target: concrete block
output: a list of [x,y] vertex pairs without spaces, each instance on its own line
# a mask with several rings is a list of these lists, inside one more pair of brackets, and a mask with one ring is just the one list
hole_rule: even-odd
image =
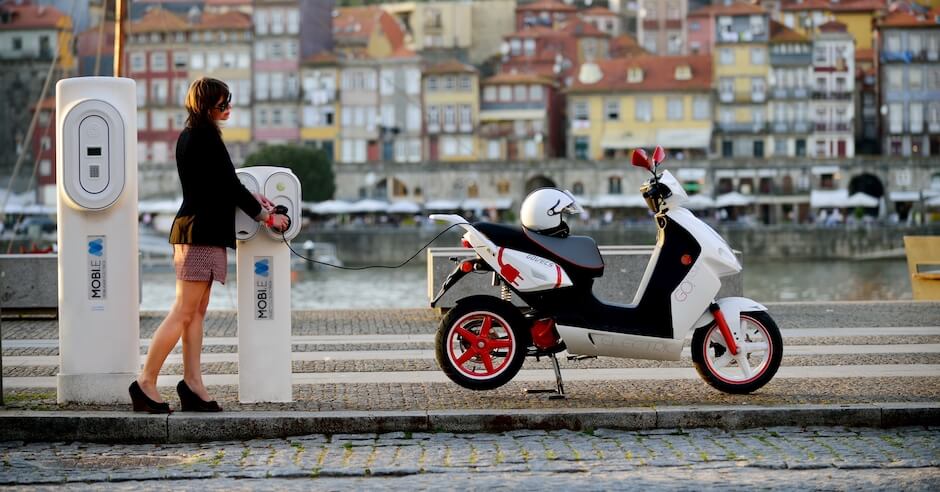
[[0,441],[36,441],[40,442],[61,441],[74,441],[112,443],[164,443],[167,438],[167,416],[130,413],[126,412],[80,412],[76,411],[60,412],[25,411],[0,412]]
[[[652,246],[599,246],[605,265],[604,275],[594,281],[593,291],[598,298],[613,303],[628,304],[632,302],[653,250]],[[439,291],[443,282],[455,267],[455,263],[450,261],[450,257],[467,258],[474,256],[471,251],[465,248],[429,248],[427,265],[428,279],[428,295],[429,303]],[[500,291],[492,285],[492,273],[467,275],[442,298],[437,307],[446,308],[453,307],[458,299],[472,295],[483,294],[498,296]],[[717,297],[739,296],[743,295],[743,273],[722,279],[722,286]],[[515,295],[512,302],[520,307],[526,305]],[[742,259],[741,253],[736,251],[737,258]]]
[[643,429],[655,427],[655,414],[652,410],[628,409],[549,409],[477,410],[437,410],[428,412],[430,426],[433,430],[451,432],[502,432],[525,429],[530,430],[548,430],[567,429],[576,431],[601,428]]
[[210,414],[173,414],[168,420],[168,442],[198,442],[222,440],[240,440],[278,438],[311,434],[322,434],[384,432],[404,430],[426,430],[428,426],[426,413],[419,411],[381,412],[238,412]]
[[882,416],[881,427],[886,428],[908,426],[934,426],[940,424],[940,403],[934,402],[913,402],[909,403],[901,402],[899,403],[890,403],[880,404]]
[[56,310],[58,305],[57,278],[58,273],[57,254],[0,254],[0,302],[5,310]]
[[747,406],[669,407],[657,409],[657,428],[681,428],[714,427],[725,429],[736,429],[777,426],[826,426],[831,425],[869,427],[881,426],[881,411],[876,405],[866,404],[852,404],[850,405],[788,405],[771,407],[755,406]]

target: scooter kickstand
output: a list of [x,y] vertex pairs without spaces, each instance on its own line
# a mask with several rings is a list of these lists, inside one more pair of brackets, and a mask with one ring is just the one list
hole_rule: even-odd
[[559,363],[556,354],[552,353],[548,355],[551,358],[556,378],[556,389],[531,389],[527,388],[523,390],[527,394],[547,393],[551,393],[548,397],[548,399],[566,399]]

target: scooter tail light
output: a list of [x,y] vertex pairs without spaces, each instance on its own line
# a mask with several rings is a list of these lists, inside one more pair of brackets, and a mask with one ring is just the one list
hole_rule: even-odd
[[468,273],[472,271],[474,267],[473,263],[468,261],[467,261],[460,263],[460,268],[464,273]]
[[473,248],[473,247],[470,243],[470,242],[465,239],[461,239],[461,243],[462,247],[467,248]]
[[559,340],[558,334],[555,328],[555,323],[553,319],[548,318],[535,321],[530,329],[533,343],[537,348],[545,350],[556,346]]

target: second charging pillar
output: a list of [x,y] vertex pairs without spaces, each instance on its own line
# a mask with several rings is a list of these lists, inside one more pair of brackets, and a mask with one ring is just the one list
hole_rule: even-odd
[[300,183],[296,176],[287,168],[260,166],[239,169],[236,174],[249,191],[261,193],[277,205],[286,205],[292,224],[283,236],[259,224],[239,210],[236,214],[238,314],[238,345],[239,401],[245,403],[268,402],[289,402],[293,400],[292,393],[291,309],[290,296],[291,279],[290,252],[284,241],[292,239],[299,232],[301,196]]

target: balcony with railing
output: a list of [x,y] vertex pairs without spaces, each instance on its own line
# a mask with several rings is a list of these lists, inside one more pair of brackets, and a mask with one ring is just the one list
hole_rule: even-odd
[[732,92],[719,92],[719,101],[723,103],[761,103],[766,101],[767,97],[767,91],[736,91]]
[[809,122],[805,121],[776,121],[771,123],[771,130],[775,133],[789,133],[804,134],[809,133],[811,126]]
[[791,53],[785,54],[771,52],[769,60],[771,66],[787,67],[812,65],[813,61],[811,53],[805,53],[795,54]]
[[851,122],[816,122],[814,125],[814,130],[817,132],[849,132],[853,131]]
[[738,133],[747,134],[766,133],[768,126],[766,122],[718,122],[716,125],[716,130],[723,133]]
[[935,62],[940,60],[940,52],[936,51],[921,50],[915,51],[886,51],[882,51],[880,58],[883,63],[900,63],[923,62]]
[[807,99],[809,96],[809,90],[804,87],[774,87],[771,91],[771,97],[778,100],[785,99]]
[[812,98],[818,100],[826,99],[827,100],[841,100],[845,101],[853,99],[853,92],[848,89],[836,89],[832,90],[820,89],[813,89],[812,94]]

